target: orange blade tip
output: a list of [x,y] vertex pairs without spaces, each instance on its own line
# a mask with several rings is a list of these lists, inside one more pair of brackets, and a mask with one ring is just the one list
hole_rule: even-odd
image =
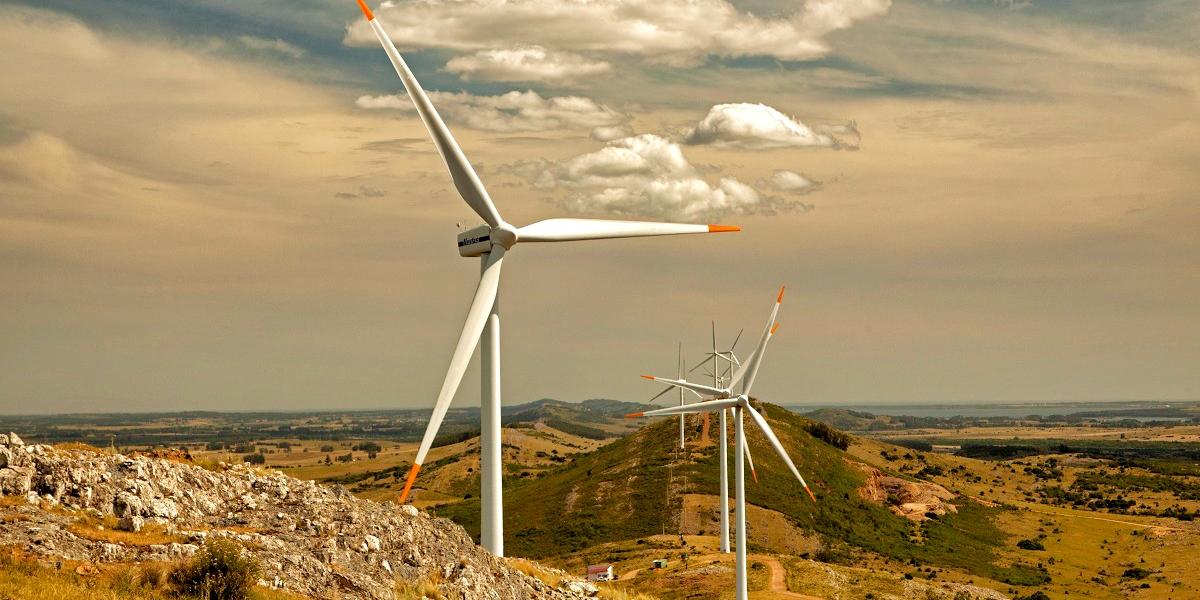
[[649,375],[642,375],[640,376],[644,379],[651,380],[655,380],[656,378],[655,376]]
[[625,418],[638,418],[644,416],[644,412],[636,412],[634,413],[629,413],[625,415]]
[[741,231],[740,226],[731,225],[709,224],[707,230],[711,233],[724,232],[736,232]]
[[818,500],[815,497],[815,496],[811,490],[806,486],[805,485],[805,489],[808,494],[814,503]]
[[751,471],[753,480],[757,485],[758,481],[756,470],[752,468]]
[[358,5],[364,14],[368,21],[374,20],[374,16],[372,12],[364,0],[357,0]]
[[404,504],[407,500],[421,466],[420,464],[414,464],[411,468],[404,487],[401,493],[399,501],[400,504]]
[[779,328],[781,324],[777,322],[772,328],[770,333],[772,334],[770,335],[774,335]]
[[783,299],[785,290],[785,286],[781,286],[777,298],[777,303],[781,303],[782,299]]

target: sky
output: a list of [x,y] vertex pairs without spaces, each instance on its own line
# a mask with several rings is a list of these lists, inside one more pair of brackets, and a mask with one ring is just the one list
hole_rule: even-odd
[[[713,320],[722,346],[744,329],[740,353],[760,332],[780,284],[788,291],[754,395],[783,404],[965,403],[1200,399],[1200,5],[1190,0],[426,0],[371,3],[471,159],[504,218],[515,225],[564,216],[738,224],[742,233],[515,247],[507,257],[501,294],[505,404],[544,398],[645,400],[661,389],[638,375],[674,375],[678,342],[691,365],[709,348]],[[479,221],[456,192],[386,57],[352,0],[51,0],[0,5],[0,413],[127,411],[407,408],[432,406],[477,279],[478,261],[457,256],[454,236]],[[478,373],[471,367],[454,405],[478,403]]]

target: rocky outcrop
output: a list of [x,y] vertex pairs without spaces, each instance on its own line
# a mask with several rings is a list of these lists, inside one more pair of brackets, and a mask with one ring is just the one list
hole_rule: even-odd
[[[447,520],[429,516],[413,507],[357,499],[341,487],[325,487],[278,473],[238,465],[209,470],[176,460],[27,445],[16,434],[0,435],[0,493],[6,498],[0,505],[0,545],[14,544],[47,559],[110,562],[177,560],[192,555],[207,538],[222,537],[236,539],[262,563],[264,583],[316,598],[392,599],[397,581],[436,582],[444,597],[504,599],[593,597],[597,590],[585,582],[566,578],[555,588],[510,566],[476,545],[461,527]],[[106,517],[125,533],[153,528],[172,541],[156,544],[110,543],[79,534],[79,522],[97,522]]]
[[925,521],[930,513],[941,516],[949,512],[957,512],[957,507],[949,502],[957,496],[940,485],[928,482],[911,481],[885,474],[873,467],[853,462],[867,474],[867,481],[859,490],[860,496],[867,500],[883,504],[896,514],[914,521]]

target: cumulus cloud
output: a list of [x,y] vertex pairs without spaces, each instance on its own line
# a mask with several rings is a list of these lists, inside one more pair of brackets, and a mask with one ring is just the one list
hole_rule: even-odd
[[592,60],[576,53],[550,50],[543,46],[534,45],[500,49],[485,50],[452,59],[446,65],[446,70],[457,74],[466,80],[475,79],[499,81],[550,81],[567,82],[608,73],[612,65],[603,61]]
[[562,161],[524,161],[504,166],[500,171],[529,179],[537,189],[566,189],[571,193],[563,203],[569,210],[582,213],[597,213],[691,221],[712,220],[728,214],[770,214],[787,210],[808,209],[805,205],[765,195],[749,185],[731,177],[722,177],[715,183],[708,182],[685,157],[679,144],[654,134],[644,134],[612,141],[599,150]]
[[[579,128],[592,128],[620,125],[628,120],[628,116],[585,97],[574,96],[544,97],[532,91],[521,92],[515,91],[495,96],[478,96],[466,92],[452,93],[435,91],[428,94],[440,113],[449,120],[470,128],[497,132],[524,132]],[[393,109],[408,112],[416,112],[406,94],[405,95],[362,96],[355,102],[361,109]]]
[[275,53],[290,58],[299,58],[305,55],[305,50],[299,47],[278,38],[272,39],[243,35],[236,38],[237,42],[242,46],[248,49],[260,52]]
[[776,170],[771,176],[761,182],[769,186],[778,191],[796,194],[801,194],[808,193],[815,190],[819,187],[819,183],[799,173],[787,170]]
[[[642,56],[659,63],[698,64],[705,56],[770,56],[787,60],[807,60],[825,55],[831,50],[824,37],[832,32],[850,27],[857,21],[886,14],[892,0],[807,0],[797,11],[775,18],[762,18],[740,10],[727,0],[489,0],[426,0],[419,2],[385,3],[377,11],[393,40],[409,48],[449,48],[466,52],[510,47],[516,44],[534,44],[558,50],[590,53],[603,52]],[[345,41],[349,44],[369,46],[377,43],[368,25],[360,19],[348,26]]]
[[705,117],[685,134],[683,142],[693,145],[712,145],[753,150],[792,147],[811,147],[856,148],[859,142],[858,130],[854,124],[825,124],[810,126],[786,115],[774,108],[763,104],[738,103],[714,105]]

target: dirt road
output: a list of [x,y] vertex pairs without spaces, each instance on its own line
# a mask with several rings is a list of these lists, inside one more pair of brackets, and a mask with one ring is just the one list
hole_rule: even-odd
[[764,563],[770,569],[769,588],[769,596],[763,596],[766,592],[752,594],[756,597],[787,598],[805,600],[825,600],[818,597],[796,593],[789,590],[786,581],[786,570],[776,558],[765,555],[750,555],[747,559]]

